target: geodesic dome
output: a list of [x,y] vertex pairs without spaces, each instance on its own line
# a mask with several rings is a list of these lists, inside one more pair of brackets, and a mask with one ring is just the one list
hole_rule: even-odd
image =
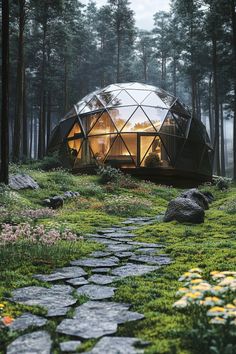
[[98,164],[107,164],[124,169],[147,169],[151,173],[150,169],[167,170],[175,170],[196,173],[210,177],[212,173],[212,166],[211,162],[212,148],[205,126],[198,120],[194,119],[188,109],[179,99],[159,88],[145,84],[135,83],[123,83],[121,84],[113,84],[89,94],[76,104],[73,108],[60,122],[52,134],[49,149],[53,150],[63,147],[66,152],[66,157],[73,164],[73,168],[78,169]]

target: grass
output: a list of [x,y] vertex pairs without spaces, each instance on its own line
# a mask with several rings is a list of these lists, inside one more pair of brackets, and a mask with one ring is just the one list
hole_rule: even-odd
[[[171,308],[176,299],[175,294],[179,286],[178,277],[193,266],[203,268],[205,277],[211,270],[236,270],[236,230],[235,203],[236,187],[232,186],[230,190],[222,193],[214,187],[205,187],[201,189],[208,189],[214,194],[215,200],[206,214],[205,224],[199,225],[183,225],[173,222],[167,224],[160,222],[140,228],[136,231],[136,240],[148,242],[166,243],[165,252],[174,260],[172,264],[144,277],[138,277],[128,278],[119,282],[114,300],[132,304],[132,309],[145,314],[145,319],[136,323],[120,326],[118,335],[134,336],[151,342],[145,352],[149,354],[159,353],[166,354],[193,354],[202,352],[189,338],[189,332],[191,328],[191,318]],[[18,168],[13,165],[12,169],[21,170],[31,175],[40,184],[40,189],[35,191],[28,190],[17,193],[0,191],[4,197],[0,199],[3,208],[11,210],[10,222],[24,222],[18,215],[20,210],[42,208],[42,200],[50,196],[61,194],[68,190],[80,192],[80,197],[66,202],[63,208],[53,217],[30,221],[35,225],[43,224],[50,228],[69,229],[81,236],[94,231],[100,228],[118,224],[126,217],[132,216],[153,215],[164,212],[169,200],[179,195],[180,190],[175,189],[144,182],[137,182],[136,188],[127,188],[117,185],[101,185],[97,176],[74,176],[63,170],[44,172],[25,166]],[[55,268],[68,264],[70,260],[85,256],[94,250],[101,248],[97,243],[82,241],[73,249],[66,243],[57,248],[39,253],[39,249],[32,247],[20,251],[21,256],[14,261],[0,262],[0,297],[4,302],[14,288],[31,285],[42,285],[42,283],[32,278],[33,273],[46,273]],[[6,313],[15,317],[27,308],[6,301]],[[107,200],[124,201],[127,206],[125,210],[117,208],[116,203]],[[95,341],[86,341],[81,350],[90,349]],[[49,331],[53,333],[57,321],[52,320],[48,325]],[[9,342],[11,338],[4,334],[0,339],[5,344]],[[6,259],[11,259],[12,249],[7,249],[8,254]],[[133,208],[129,202],[132,198],[136,201]],[[33,308],[34,312],[42,314],[42,310]],[[137,208],[138,202],[145,207]],[[0,215],[0,224],[5,221]],[[57,344],[54,353],[58,352]],[[57,343],[60,338],[55,337]]]

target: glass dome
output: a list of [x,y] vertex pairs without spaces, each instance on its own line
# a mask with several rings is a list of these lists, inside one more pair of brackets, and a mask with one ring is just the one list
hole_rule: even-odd
[[201,122],[193,118],[189,110],[179,99],[159,88],[149,85],[138,83],[123,83],[121,84],[113,84],[89,94],[76,104],[70,112],[65,116],[54,130],[51,139],[50,146],[51,150],[63,145],[74,168],[80,168],[99,164],[108,164],[115,167],[130,169],[135,168],[175,169],[198,172],[204,175],[211,175],[212,171],[211,164],[212,147],[205,127]]

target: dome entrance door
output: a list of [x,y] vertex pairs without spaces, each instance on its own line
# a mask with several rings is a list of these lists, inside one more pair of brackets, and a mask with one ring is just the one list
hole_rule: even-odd
[[139,133],[141,134],[138,134],[137,144],[137,148],[138,152],[137,157],[138,166],[142,167],[151,168],[157,168],[163,166],[164,163],[169,160],[162,143],[160,137],[156,134],[150,134],[144,133],[146,134]]

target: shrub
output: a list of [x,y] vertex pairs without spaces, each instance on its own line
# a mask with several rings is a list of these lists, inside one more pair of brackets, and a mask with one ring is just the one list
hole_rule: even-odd
[[231,179],[230,178],[222,177],[218,177],[218,176],[213,178],[213,183],[216,185],[217,189],[221,191],[229,189],[231,183]]
[[60,168],[62,167],[62,163],[58,154],[59,153],[55,153],[45,156],[42,160],[30,162],[29,164],[32,170],[33,169],[40,169],[45,171],[49,171],[55,169]]
[[199,268],[188,270],[178,281],[184,282],[184,287],[181,287],[177,293],[178,296],[182,296],[179,300],[174,303],[173,307],[183,311],[190,316],[193,328],[190,333],[190,337],[194,342],[193,347],[197,349],[202,353],[229,354],[236,353],[236,271],[225,271],[221,272],[215,271],[211,272],[210,282],[203,279],[201,274],[202,272]]
[[122,176],[122,172],[120,170],[113,168],[109,166],[99,166],[97,173],[100,177],[100,181],[102,184],[106,184],[110,182],[117,182],[118,179]]
[[160,166],[161,165],[161,161],[159,155],[157,153],[151,152],[146,158],[144,164],[145,162],[145,167],[150,168],[156,168]]
[[235,199],[228,201],[222,205],[222,206],[218,209],[223,210],[230,214],[235,214],[236,212],[236,199]]
[[114,214],[118,216],[134,216],[139,215],[150,210],[152,203],[148,201],[132,196],[116,196],[112,198],[105,198],[104,205],[104,211],[105,211],[109,214]]

